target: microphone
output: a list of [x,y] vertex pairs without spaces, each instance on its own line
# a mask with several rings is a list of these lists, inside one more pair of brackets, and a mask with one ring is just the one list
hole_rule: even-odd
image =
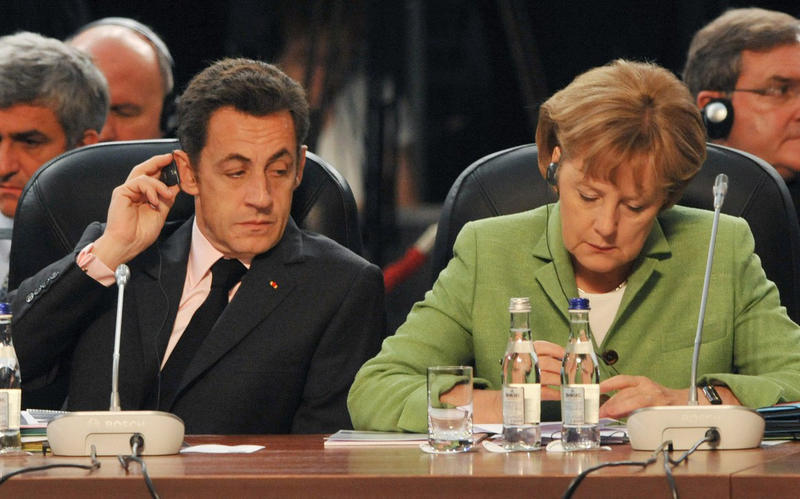
[[120,264],[115,271],[115,279],[119,290],[118,295],[116,314],[114,347],[112,361],[112,386],[109,411],[83,411],[67,413],[52,420],[47,427],[47,435],[50,447],[55,455],[76,456],[90,456],[94,446],[96,455],[120,455],[130,453],[137,434],[141,435],[142,441],[140,455],[165,455],[178,453],[182,444],[184,435],[184,423],[178,416],[169,413],[157,411],[122,411],[119,398],[118,385],[121,327],[125,287],[130,277],[130,271],[126,264]]
[[112,378],[112,386],[110,406],[109,411],[121,411],[118,391],[119,355],[121,331],[121,321],[123,304],[124,290],[130,276],[130,271],[126,264],[120,264],[117,268],[115,272],[116,283],[119,289],[118,296],[115,329],[115,334],[113,355]]
[[627,422],[628,433],[632,448],[636,450],[655,450],[665,441],[672,440],[674,448],[680,450],[689,449],[706,435],[706,431],[713,428],[719,432],[719,441],[711,444],[705,443],[699,449],[743,449],[759,447],[764,431],[765,421],[757,412],[749,408],[733,405],[698,405],[697,396],[697,368],[712,267],[720,212],[728,187],[728,177],[724,174],[720,174],[716,177],[713,189],[714,201],[714,215],[703,286],[693,354],[688,404],[684,406],[656,406],[639,409],[633,412]]

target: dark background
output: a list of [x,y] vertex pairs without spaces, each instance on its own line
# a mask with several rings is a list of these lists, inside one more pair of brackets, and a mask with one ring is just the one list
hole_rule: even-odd
[[[363,16],[368,26],[365,43],[370,43],[384,69],[398,84],[398,92],[409,95],[409,78],[421,79],[425,94],[422,129],[414,134],[426,148],[418,155],[422,201],[441,202],[456,175],[470,162],[490,152],[533,140],[535,108],[543,99],[565,85],[580,72],[618,57],[652,60],[679,74],[692,33],[729,7],[758,6],[800,15],[800,1],[652,0],[572,0],[568,1],[432,0],[341,2],[337,0],[192,1],[22,0],[4,0],[0,2],[0,34],[25,29],[62,39],[92,19],[115,15],[132,17],[153,27],[164,39],[175,57],[177,89],[183,88],[190,77],[215,59],[233,54],[272,60],[280,53],[283,43],[282,22],[288,15],[306,17],[311,31],[320,11],[331,10],[335,4],[356,5],[359,12],[347,11],[349,17]],[[503,19],[504,11],[514,13],[513,24],[529,35],[518,37],[526,57],[522,65],[512,57],[509,21]],[[407,55],[409,42],[424,54],[410,67]],[[521,78],[532,80],[536,91],[526,99],[521,88]],[[413,40],[408,39],[414,22],[422,25]],[[377,37],[368,34],[373,30],[381,34]]]
[[[126,16],[149,25],[164,38],[176,62],[176,89],[181,90],[191,77],[212,61],[225,56],[247,56],[275,62],[281,55],[288,37],[303,36],[315,41],[328,31],[346,47],[323,61],[329,73],[343,79],[359,68],[369,79],[365,174],[368,197],[361,218],[368,258],[381,266],[397,258],[427,225],[437,220],[439,206],[457,175],[470,163],[491,152],[533,141],[538,105],[584,70],[621,57],[656,62],[680,74],[692,33],[730,7],[760,6],[800,16],[800,1],[653,0],[559,0],[543,1],[499,0],[312,0],[214,1],[0,0],[0,35],[24,29],[63,39],[88,21],[107,16]],[[401,322],[410,305],[431,285],[424,268],[416,279],[401,285],[389,301],[391,331]],[[417,204],[398,207],[395,201],[395,179],[401,156],[405,157],[416,180]],[[411,145],[398,144],[398,128],[412,129]],[[402,102],[410,112],[400,120]]]

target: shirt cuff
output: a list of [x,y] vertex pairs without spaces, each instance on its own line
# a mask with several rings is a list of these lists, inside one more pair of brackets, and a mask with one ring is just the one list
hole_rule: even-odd
[[90,243],[79,252],[76,259],[76,263],[87,275],[106,287],[110,286],[116,282],[113,270],[96,257],[93,251],[93,243]]

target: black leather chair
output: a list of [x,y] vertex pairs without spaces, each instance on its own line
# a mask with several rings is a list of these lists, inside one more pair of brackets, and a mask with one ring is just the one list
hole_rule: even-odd
[[[726,173],[729,178],[729,189],[721,212],[744,218],[749,223],[755,239],[755,251],[761,258],[767,277],[776,283],[781,295],[781,301],[794,321],[800,323],[800,229],[796,211],[783,180],[769,164],[754,156],[731,148],[709,144],[707,159],[700,171],[687,188],[679,204],[694,207],[713,210],[712,186],[718,173]],[[536,144],[529,144],[512,148],[489,155],[473,163],[461,173],[449,191],[441,213],[432,259],[433,280],[450,260],[456,236],[467,221],[528,210],[557,199],[538,171]]]
[[[132,167],[155,154],[170,152],[181,147],[175,138],[154,140],[104,143],[73,150],[53,159],[38,170],[28,183],[21,196],[15,218],[10,258],[9,289],[15,289],[21,281],[73,250],[87,225],[93,221],[105,221],[112,191],[117,186],[123,183]],[[323,234],[361,255],[362,243],[355,200],[347,182],[336,170],[316,155],[308,152],[303,180],[294,193],[291,214],[299,227]],[[181,192],[168,216],[168,220],[185,220],[194,213],[193,198]]]

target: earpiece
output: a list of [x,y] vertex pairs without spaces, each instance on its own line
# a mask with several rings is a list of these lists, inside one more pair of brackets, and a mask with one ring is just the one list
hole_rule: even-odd
[[703,121],[706,127],[709,139],[723,139],[728,136],[732,127],[734,118],[734,110],[731,100],[727,98],[716,98],[711,100],[705,105],[701,111]]
[[551,162],[548,166],[546,172],[546,180],[548,184],[554,187],[557,187],[557,172],[559,164],[556,162]]

